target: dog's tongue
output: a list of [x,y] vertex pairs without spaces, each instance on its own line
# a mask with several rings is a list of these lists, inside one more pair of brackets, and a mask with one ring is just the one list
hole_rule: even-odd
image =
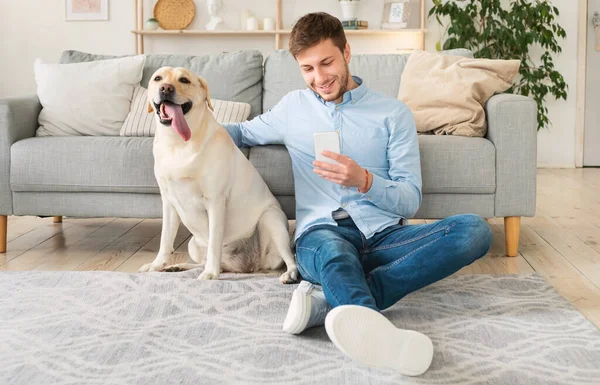
[[165,103],[165,109],[168,116],[172,117],[172,121],[171,125],[181,136],[187,142],[191,137],[191,131],[184,117],[181,106],[176,104],[170,103]]

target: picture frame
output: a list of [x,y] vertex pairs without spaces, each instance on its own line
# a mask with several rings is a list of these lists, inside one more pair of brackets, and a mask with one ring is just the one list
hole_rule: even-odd
[[381,29],[403,29],[408,28],[411,10],[412,0],[385,0],[384,2],[382,22]]
[[108,12],[108,0],[65,0],[65,21],[83,21],[98,20],[103,21],[109,19]]

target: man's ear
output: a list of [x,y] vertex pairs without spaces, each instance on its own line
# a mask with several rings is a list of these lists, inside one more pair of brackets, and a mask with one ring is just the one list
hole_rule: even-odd
[[154,109],[151,102],[148,102],[148,113],[150,113],[154,112]]
[[205,91],[206,97],[206,101],[208,106],[210,110],[214,112],[214,109],[211,102],[210,98],[210,94],[207,82],[206,81],[206,80],[199,76],[198,79],[201,86]]
[[346,62],[346,64],[349,64],[350,62],[351,55],[351,51],[349,43],[346,43],[344,51],[344,58]]

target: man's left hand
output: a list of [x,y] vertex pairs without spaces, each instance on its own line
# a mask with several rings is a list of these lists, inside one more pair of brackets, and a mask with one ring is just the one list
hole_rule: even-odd
[[335,153],[328,151],[324,151],[323,155],[338,162],[338,165],[320,161],[313,161],[313,165],[316,167],[313,171],[325,179],[347,187],[355,187],[359,189],[363,188],[367,181],[366,171],[361,167],[351,158]]

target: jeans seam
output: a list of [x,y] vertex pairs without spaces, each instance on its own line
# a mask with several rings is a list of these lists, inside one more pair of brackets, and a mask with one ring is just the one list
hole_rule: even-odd
[[378,251],[385,250],[408,244],[420,240],[429,236],[443,231],[444,231],[446,235],[449,231],[449,229],[455,225],[455,221],[443,228],[427,233],[419,237],[408,240],[401,242],[389,245],[382,246],[370,249],[364,250],[364,254],[370,253]]
[[307,250],[312,252],[316,252],[318,249],[319,248],[315,249],[299,246],[295,247],[298,249],[300,249]]
[[372,280],[372,276],[377,272],[381,271],[384,272],[394,267],[398,264],[402,262],[415,253],[420,250],[441,239],[441,236],[440,238],[436,238],[412,251],[406,255],[399,259],[391,263],[391,264],[378,267],[371,271],[369,274],[368,280]]
[[335,299],[337,303],[338,304],[342,303],[341,302],[335,293],[331,288],[327,280],[322,280],[322,285],[326,286],[328,290]]
[[299,262],[297,265],[301,275],[306,278],[314,282],[319,282],[319,281],[314,279],[302,266]]

